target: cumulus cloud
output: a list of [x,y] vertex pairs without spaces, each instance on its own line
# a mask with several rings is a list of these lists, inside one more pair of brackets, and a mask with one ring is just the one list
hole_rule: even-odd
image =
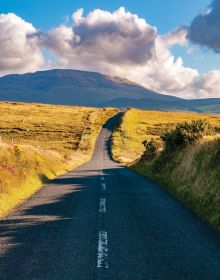
[[220,97],[219,88],[220,90],[220,70],[213,70],[209,72],[201,75],[195,80],[190,89],[192,97],[197,98],[211,98]]
[[171,32],[164,36],[160,36],[158,35],[155,41],[155,55],[147,64],[145,68],[146,81],[145,85],[149,84],[148,78],[151,77],[151,87],[156,90],[162,92],[176,93],[178,96],[178,92],[182,91],[188,88],[192,83],[199,75],[197,70],[185,67],[183,61],[181,57],[175,58],[169,48],[176,44],[182,45],[186,44],[186,34],[185,29],[178,29]]
[[188,41],[187,37],[188,33],[188,28],[184,26],[180,27],[179,27],[172,31],[162,36],[161,35],[161,40],[162,38],[163,42],[167,47],[172,46],[177,44],[182,46],[187,45]]
[[197,16],[192,22],[190,28],[189,26],[189,31],[188,38],[195,44],[203,46],[211,49],[218,53],[220,52],[220,0],[214,0],[210,6],[209,6],[205,12]]
[[175,59],[170,50],[171,47],[176,44],[183,45],[187,44],[187,29],[184,27],[179,28],[163,36],[159,35],[156,28],[150,25],[143,19],[134,14],[127,12],[123,7],[114,12],[110,12],[97,9],[91,12],[86,16],[83,15],[83,8],[77,11],[72,15],[73,22],[72,26],[62,25],[46,33],[39,32],[37,35],[42,45],[50,49],[57,55],[59,63],[64,67],[99,71],[107,74],[122,76],[133,80],[151,89],[163,92],[169,92],[176,93],[186,88],[199,73],[195,70],[185,67],[181,58]]
[[[188,29],[185,27],[180,27],[162,36],[158,33],[157,28],[147,23],[145,19],[140,18],[135,14],[130,13],[123,8],[120,8],[113,12],[96,9],[85,15],[83,9],[77,10],[72,16],[72,24],[63,24],[46,32],[40,31],[14,14],[0,15],[0,74],[6,73],[32,71],[40,69],[46,65],[51,68],[71,68],[85,70],[96,71],[115,76],[119,76],[127,78],[139,83],[148,88],[163,93],[167,93],[189,98],[202,97],[216,97],[220,95],[216,90],[217,85],[220,89],[220,70],[212,71],[201,76],[198,71],[185,66],[181,57],[175,58],[172,52],[172,46],[177,45],[186,46],[188,42]],[[42,49],[46,50],[48,57],[52,57],[52,61],[46,63],[42,53]]]
[[44,61],[41,51],[39,47],[35,38],[28,39],[28,35],[32,34],[37,31],[31,24],[26,22],[19,17],[12,13],[8,14],[0,14],[0,74],[5,74],[13,72],[20,72],[31,71],[37,69],[43,65]]
[[83,17],[83,10],[81,9],[75,12],[72,17],[74,21],[72,27],[62,25],[46,34],[39,34],[43,45],[50,48],[59,56],[65,58],[69,64],[76,63],[76,61],[80,64],[95,64],[103,66],[102,64],[119,65],[143,64],[153,56],[155,38],[157,33],[156,29],[147,24],[145,20],[140,18],[136,15],[126,12],[124,8],[121,8],[112,13],[100,10],[94,10],[93,12],[89,13],[87,17]]

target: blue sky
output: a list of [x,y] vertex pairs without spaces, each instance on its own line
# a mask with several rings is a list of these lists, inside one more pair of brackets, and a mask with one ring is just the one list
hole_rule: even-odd
[[170,0],[147,0],[137,1],[131,0],[117,1],[119,0],[112,1],[94,0],[90,1],[60,0],[0,0],[0,9],[2,13],[14,12],[15,13],[26,20],[33,23],[33,25],[39,28],[46,29],[56,26],[61,22],[64,21],[67,15],[71,15],[73,11],[79,8],[84,8],[86,13],[96,8],[105,9],[111,11],[118,9],[120,6],[124,6],[128,10],[139,15],[140,17],[144,17],[151,25],[156,25],[160,33],[164,33],[179,25],[188,25],[194,17],[202,11],[210,4],[210,0],[186,0],[182,1]]
[[[220,88],[220,31],[220,0],[186,0],[182,1],[172,0],[125,0],[119,1],[87,0],[81,1],[69,0],[0,0],[0,75],[15,73],[22,73],[55,68],[65,68],[95,71],[110,75],[116,75],[130,79],[156,91],[190,98],[201,97],[220,97],[220,92],[216,89]],[[83,11],[78,10],[83,7]]]
[[[147,20],[151,25],[156,26],[160,34],[166,33],[180,25],[189,25],[194,17],[201,12],[210,4],[210,0],[186,0],[182,1],[170,0],[148,0],[136,1],[132,0],[116,1],[90,0],[85,1],[65,0],[0,0],[0,13],[7,13],[12,12],[29,22],[31,22],[35,27],[46,31],[66,21],[69,16],[71,16],[74,11],[80,8],[84,8],[85,13],[97,8],[101,9],[105,9],[109,11],[113,11],[123,6],[128,10]],[[201,72],[206,72],[216,68],[220,68],[220,56],[209,50],[205,50],[200,48],[196,48],[191,56],[185,47],[173,47],[173,53],[176,57],[181,56],[183,59],[186,66],[198,69]]]

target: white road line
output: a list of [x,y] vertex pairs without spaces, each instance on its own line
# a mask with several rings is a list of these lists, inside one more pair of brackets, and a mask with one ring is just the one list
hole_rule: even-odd
[[104,198],[100,198],[100,203],[99,212],[106,212],[106,199]]
[[105,180],[104,177],[101,177],[101,181],[104,181]]
[[106,186],[105,182],[102,182],[101,185],[101,189],[102,191],[106,191]]
[[98,249],[97,266],[99,268],[108,268],[108,245],[107,232],[103,231],[101,231],[99,232]]

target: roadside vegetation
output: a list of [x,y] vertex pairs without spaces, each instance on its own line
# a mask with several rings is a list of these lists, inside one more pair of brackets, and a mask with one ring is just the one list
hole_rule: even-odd
[[116,109],[104,109],[81,107],[61,106],[55,105],[31,104],[8,102],[1,102],[0,105],[0,218],[7,213],[15,206],[38,190],[42,185],[51,179],[89,160],[92,155],[98,133],[105,122],[116,113]]
[[185,203],[204,219],[213,225],[220,229],[220,123],[220,116],[185,113],[155,112],[157,111],[144,111],[133,109],[129,109],[124,115],[118,128],[114,133],[112,144],[112,154],[115,159],[129,166],[137,172],[148,177],[159,184],[170,192],[176,197]]

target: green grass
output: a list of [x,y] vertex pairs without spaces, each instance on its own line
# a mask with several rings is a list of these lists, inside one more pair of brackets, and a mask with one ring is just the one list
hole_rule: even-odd
[[49,180],[87,161],[91,158],[97,137],[100,130],[104,123],[118,111],[114,109],[104,109],[81,107],[62,106],[50,105],[0,102],[0,107],[0,210],[0,217],[4,216],[8,212],[22,201],[31,195]]
[[[114,158],[119,161],[126,164],[139,173],[150,178],[161,186],[165,188],[177,198],[186,204],[205,220],[219,229],[220,229],[220,141],[219,136],[220,116],[185,113],[173,113],[142,111],[134,109],[130,109],[125,114],[117,130],[114,132],[112,144],[112,153]],[[181,122],[194,120],[196,119],[206,119],[215,129],[215,133],[210,136],[204,137],[199,143],[174,150],[165,151],[159,137],[163,133],[165,128],[174,128],[176,124]],[[161,151],[158,157],[151,161],[140,158],[144,151],[143,140],[153,138],[161,144]]]

